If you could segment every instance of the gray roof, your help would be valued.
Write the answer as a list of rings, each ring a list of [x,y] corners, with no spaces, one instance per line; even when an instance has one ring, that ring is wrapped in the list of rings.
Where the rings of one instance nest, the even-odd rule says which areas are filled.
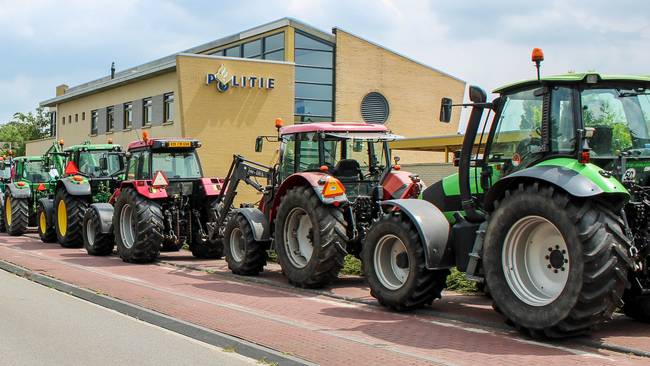
[[[115,73],[115,77],[112,79],[108,76],[85,83],[71,87],[63,95],[40,102],[41,107],[51,106],[92,93],[105,89],[119,86],[138,79],[142,79],[152,77],[167,72],[175,70],[176,66],[176,56],[180,54],[198,54],[235,42],[261,34],[269,31],[287,26],[292,27],[330,42],[335,43],[335,36],[320,30],[298,20],[293,18],[286,17],[281,19],[203,44],[144,64],[126,69]]]

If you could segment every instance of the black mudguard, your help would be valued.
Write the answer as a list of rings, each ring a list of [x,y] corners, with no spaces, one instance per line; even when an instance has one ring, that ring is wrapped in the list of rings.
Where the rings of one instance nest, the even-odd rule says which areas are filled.
[[[96,211],[101,222],[100,225],[100,233],[105,234],[109,234],[113,232],[113,219],[114,209],[112,205],[108,203],[92,203],[89,208]]]
[[[83,183],[79,184],[73,182],[68,178],[64,178],[60,180],[63,185],[68,193],[73,196],[88,196],[92,194],[90,183],[87,180]]]
[[[252,208],[240,208],[236,210],[237,213],[242,215],[248,222],[252,229],[253,235],[256,241],[266,241],[270,240],[270,229],[268,220],[264,214],[259,209],[251,207]]]
[[[448,221],[440,209],[428,201],[416,199],[399,199],[384,201],[380,203],[384,208],[395,207],[408,216],[416,228],[420,237],[421,241],[425,247],[425,255],[426,267],[431,270],[449,268],[454,265],[453,252],[449,242],[450,232],[450,226]]]
[[[24,188],[19,188],[15,185],[17,184],[13,182],[8,184],[7,185],[8,189],[10,194],[11,194],[11,197],[18,199],[30,198],[31,196],[31,190],[27,184]]]

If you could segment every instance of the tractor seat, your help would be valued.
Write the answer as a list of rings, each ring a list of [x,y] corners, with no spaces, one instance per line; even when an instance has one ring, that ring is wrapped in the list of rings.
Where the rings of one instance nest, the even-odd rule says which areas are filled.
[[[344,159],[339,161],[336,165],[333,170],[333,175],[338,178],[342,182],[351,182],[358,181],[363,179],[361,168],[359,162],[353,159]]]

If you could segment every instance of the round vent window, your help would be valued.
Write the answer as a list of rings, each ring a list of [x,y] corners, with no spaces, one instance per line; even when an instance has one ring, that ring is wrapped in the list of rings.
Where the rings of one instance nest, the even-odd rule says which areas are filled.
[[[378,123],[382,124],[386,122],[389,114],[389,107],[388,102],[385,97],[381,94],[377,92],[371,92],[364,97],[361,104],[361,113],[363,120],[367,123]]]

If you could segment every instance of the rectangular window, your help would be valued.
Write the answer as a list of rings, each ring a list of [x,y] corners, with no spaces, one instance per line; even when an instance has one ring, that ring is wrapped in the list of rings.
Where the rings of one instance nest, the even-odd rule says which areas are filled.
[[[107,107],[107,116],[106,120],[107,124],[107,132],[110,132],[114,130],[114,107]]]
[[[50,112],[50,129],[49,133],[50,137],[55,137],[56,135],[56,119],[57,113],[55,112]]]
[[[82,112],[82,121],[85,121],[85,112]]]
[[[68,124],[71,124],[72,122],[72,115],[69,115],[68,118]]]
[[[65,116],[62,116],[62,124],[65,125],[66,121],[66,120]]]
[[[295,63],[300,65],[320,67],[331,68],[333,67],[333,53],[330,51],[318,51],[312,50],[296,49],[295,54]]]
[[[274,51],[281,50],[279,49],[284,49],[284,32],[282,32],[277,34],[265,37],[264,40],[264,52],[267,53]]]
[[[123,129],[128,129],[132,127],[133,117],[133,108],[132,103],[129,102],[124,104],[124,116],[123,121],[124,119],[124,124]]]
[[[315,119],[332,119],[333,113],[333,45],[321,39],[298,32],[294,36],[295,51],[294,49],[296,82],[295,99],[295,108],[294,112],[297,120],[304,121],[311,121]]]
[[[295,88],[295,93],[298,97],[298,95],[302,98],[308,99],[327,100],[331,100],[333,94],[332,85],[311,84],[305,83],[296,82]]]
[[[164,122],[172,122],[173,120],[174,97],[174,93],[166,93],[168,94],[164,94]]]
[[[151,125],[153,113],[152,100],[151,98],[146,98],[144,99],[143,100],[143,122],[144,126]]]
[[[267,60],[280,61],[284,61],[284,49],[279,50],[267,53],[264,54],[263,58]]]
[[[331,69],[322,69],[297,66],[295,68],[296,77],[296,81],[300,81],[316,83],[328,84],[332,84],[333,74]]]
[[[78,114],[75,114],[75,122],[79,123],[78,122]]]
[[[97,127],[98,129],[97,123],[98,125],[98,112],[97,110],[93,110],[92,112],[91,110],[91,135],[96,135],[98,132]]]
[[[225,56],[230,57],[241,57],[241,46],[239,45],[226,49],[225,52]]]
[[[252,41],[244,44],[243,47],[243,56],[246,58],[257,58],[261,57],[262,51],[262,40],[257,39],[259,40]]]
[[[295,99],[295,115],[310,115],[324,117],[330,117],[332,109],[332,102],[328,101],[321,101],[309,100]]]

